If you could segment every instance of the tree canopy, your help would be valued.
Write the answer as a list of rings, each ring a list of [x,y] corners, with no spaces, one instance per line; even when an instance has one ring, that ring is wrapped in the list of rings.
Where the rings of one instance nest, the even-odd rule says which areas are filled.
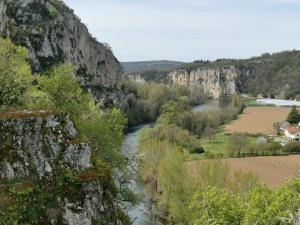
[[[296,124],[300,122],[300,116],[299,112],[296,107],[297,106],[293,106],[293,107],[288,116],[287,121],[288,122],[292,124]]]

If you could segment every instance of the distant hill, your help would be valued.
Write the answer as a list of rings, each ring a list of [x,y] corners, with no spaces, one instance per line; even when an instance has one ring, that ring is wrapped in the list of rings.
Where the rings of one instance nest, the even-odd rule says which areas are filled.
[[[246,93],[255,96],[273,97],[291,99],[300,99],[300,51],[292,50],[272,54],[266,53],[260,56],[247,59],[219,59],[215,61],[210,61],[198,60],[191,63],[185,63],[172,69],[158,70],[150,70],[150,69],[131,74],[131,79],[136,80],[152,81],[162,83],[179,83],[185,85],[185,81],[190,85],[202,84],[209,90],[219,90],[218,82],[228,87],[228,83],[224,83],[226,75],[225,71],[229,72],[227,77],[235,77],[234,80],[235,91],[242,93]],[[217,85],[212,89],[211,84]],[[207,74],[214,74],[214,76],[210,76]]]
[[[186,63],[182,62],[176,61],[160,60],[157,60],[155,61],[147,61],[127,62],[123,62],[121,63],[124,69],[124,73],[139,72],[148,71],[153,70],[160,71],[176,69],[178,67]]]

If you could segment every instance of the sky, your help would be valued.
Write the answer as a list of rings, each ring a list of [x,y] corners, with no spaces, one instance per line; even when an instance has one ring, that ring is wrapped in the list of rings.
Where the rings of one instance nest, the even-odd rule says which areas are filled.
[[[220,58],[247,58],[267,52],[273,53],[285,50],[300,49],[300,0],[64,0],[69,5],[88,27],[91,34],[101,42],[106,42],[110,44],[116,57],[121,61],[170,60],[189,62],[202,59],[214,60]]]

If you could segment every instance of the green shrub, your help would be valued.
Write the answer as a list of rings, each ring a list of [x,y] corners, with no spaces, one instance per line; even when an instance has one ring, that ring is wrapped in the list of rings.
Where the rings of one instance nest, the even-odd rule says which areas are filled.
[[[16,46],[8,39],[0,38],[0,100],[0,106],[5,107],[9,107],[14,106],[21,105],[23,101],[22,97],[30,86],[33,78],[31,74],[31,70],[27,60],[28,55],[28,51],[24,48]]]
[[[189,152],[191,154],[200,154],[205,152],[204,148],[199,146],[197,147],[192,147]]]
[[[300,153],[300,143],[298,142],[290,142],[284,147],[284,151],[290,153]]]

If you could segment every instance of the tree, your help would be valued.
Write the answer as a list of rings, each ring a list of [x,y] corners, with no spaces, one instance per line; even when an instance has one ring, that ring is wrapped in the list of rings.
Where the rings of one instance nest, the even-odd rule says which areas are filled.
[[[178,118],[180,114],[182,109],[179,104],[173,101],[170,101],[163,105],[161,109],[162,114],[159,119],[159,122],[163,122],[169,124],[176,124],[178,120]]]
[[[216,187],[209,187],[205,190],[201,190],[196,194],[194,199],[190,205],[190,210],[192,215],[191,220],[189,224],[198,225],[217,225],[221,224],[234,225],[239,225],[242,223],[244,212],[244,206],[241,198],[237,195],[229,193],[226,189],[220,189]]]
[[[288,116],[287,121],[288,122],[292,124],[296,124],[300,122],[300,116],[299,112],[296,107],[295,105],[294,105]]]
[[[169,149],[164,156],[160,164],[159,170],[159,174],[158,178],[160,187],[163,194],[159,199],[159,205],[170,213],[169,221],[173,221],[177,224],[187,224],[190,218],[188,208],[188,206],[192,199],[194,191],[193,190],[193,184],[192,180],[190,176],[188,176],[184,162],[183,154],[180,152],[175,152]]]
[[[249,194],[249,198],[245,212],[244,224],[252,224],[263,225],[268,224],[272,225],[279,224],[293,224],[291,223],[283,223],[283,218],[287,218],[291,215],[296,215],[299,209],[300,201],[299,195],[300,193],[300,184],[299,180],[293,180],[288,182],[281,187],[277,189],[273,190],[269,188],[262,186],[257,186],[254,191]]]
[[[25,48],[16,46],[8,39],[0,38],[0,100],[0,106],[5,107],[14,106],[18,105],[22,103],[22,98],[24,94],[30,86],[33,78],[30,67],[27,61],[28,52]]]
[[[277,122],[273,124],[273,128],[278,136],[279,134],[280,136],[281,129],[280,131],[281,126],[279,122]]]
[[[229,149],[230,153],[237,153],[237,156],[240,156],[243,149],[247,147],[248,141],[247,136],[245,134],[239,133],[233,133],[230,139],[230,145]]]
[[[203,132],[203,136],[208,138],[210,142],[211,142],[215,135],[215,133],[214,129],[209,126],[206,126]]]
[[[74,66],[67,64],[63,64],[52,68],[41,76],[37,76],[37,85],[33,87],[27,92],[26,97],[26,106],[31,109],[45,109],[52,110],[58,112],[67,112],[71,114],[74,118],[87,119],[100,116],[100,112],[91,95],[83,90],[79,79],[74,77]]]

